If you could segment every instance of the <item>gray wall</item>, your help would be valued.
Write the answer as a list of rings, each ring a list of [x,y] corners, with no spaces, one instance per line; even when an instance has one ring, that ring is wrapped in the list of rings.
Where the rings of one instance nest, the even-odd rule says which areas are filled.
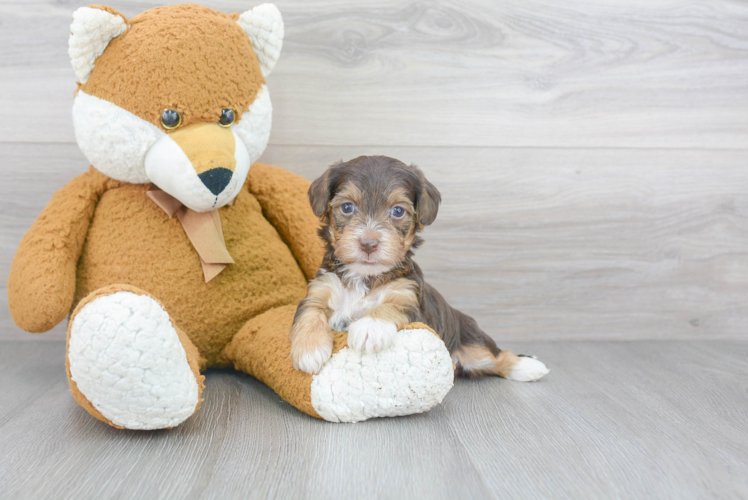
[[[456,306],[473,315],[491,335],[516,339],[578,339],[747,338],[748,311],[748,4],[739,1],[603,0],[548,2],[536,0],[446,2],[277,0],[286,21],[285,51],[268,82],[275,109],[273,135],[263,159],[313,179],[331,162],[364,154],[387,154],[419,165],[443,193],[442,210],[417,257],[427,276]],[[12,256],[21,237],[56,189],[88,166],[75,144],[70,114],[75,78],[66,53],[71,11],[87,2],[32,0],[0,3],[0,156],[3,160],[0,188],[0,338],[60,339],[64,328],[34,338],[14,326],[8,311],[5,285]],[[114,6],[129,16],[162,2],[115,1]],[[254,2],[201,1],[226,12],[248,9]]]

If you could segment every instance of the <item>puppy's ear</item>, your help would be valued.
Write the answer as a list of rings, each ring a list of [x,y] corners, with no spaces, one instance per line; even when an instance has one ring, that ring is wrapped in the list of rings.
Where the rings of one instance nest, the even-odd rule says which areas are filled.
[[[432,224],[436,218],[441,199],[441,195],[437,188],[422,175],[421,176],[421,190],[417,210],[418,218],[419,222],[422,226],[426,226]]]
[[[329,182],[330,176],[330,169],[328,168],[323,175],[316,179],[311,185],[308,191],[309,200],[313,211],[316,216],[321,218],[326,213],[328,204],[330,200],[330,186]]]

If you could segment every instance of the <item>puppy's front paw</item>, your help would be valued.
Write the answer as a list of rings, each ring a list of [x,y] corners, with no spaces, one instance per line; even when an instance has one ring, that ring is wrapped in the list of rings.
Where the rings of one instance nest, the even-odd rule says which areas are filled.
[[[327,360],[331,357],[333,342],[329,331],[316,331],[304,330],[292,332],[291,351],[291,358],[294,368],[312,374],[318,373]]]
[[[332,345],[325,344],[315,348],[295,348],[292,345],[291,357],[295,368],[310,374],[314,374],[318,373],[327,360],[331,357]]]
[[[295,368],[310,374],[317,374],[325,363],[331,356],[332,347],[330,346],[324,345],[312,351],[302,353],[292,354],[293,363]]]
[[[360,351],[364,351],[368,353],[379,352],[389,347],[394,341],[397,330],[396,325],[390,322],[385,321],[368,317],[364,317],[350,324],[348,330],[348,345],[355,350]]]

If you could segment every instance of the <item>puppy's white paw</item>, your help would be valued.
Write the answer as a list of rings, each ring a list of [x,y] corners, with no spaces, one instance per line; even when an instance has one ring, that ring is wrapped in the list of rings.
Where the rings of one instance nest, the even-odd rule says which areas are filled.
[[[544,363],[532,357],[521,356],[518,361],[513,367],[511,372],[507,378],[514,381],[527,382],[538,380],[550,372]]]
[[[368,317],[364,317],[350,324],[348,330],[348,344],[352,349],[369,353],[379,352],[384,350],[391,346],[398,331],[396,325],[390,322],[385,321]]]
[[[330,345],[323,345],[315,349],[296,356],[292,356],[293,362],[295,368],[310,374],[317,374],[331,356],[332,346]]]

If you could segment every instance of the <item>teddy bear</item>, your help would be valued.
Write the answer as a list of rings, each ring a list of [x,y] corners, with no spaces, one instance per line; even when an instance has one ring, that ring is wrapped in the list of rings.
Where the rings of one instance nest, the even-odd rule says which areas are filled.
[[[268,143],[273,111],[266,81],[280,55],[285,28],[275,5],[263,4],[241,14],[225,14],[192,3],[153,8],[129,19],[109,6],[90,6],[74,11],[68,50],[78,83],[72,110],[76,141],[92,166],[57,192],[22,239],[13,261],[8,284],[9,309],[17,325],[30,332],[45,332],[69,316],[66,351],[67,378],[74,399],[93,416],[115,427],[144,430],[176,427],[200,408],[207,368],[232,367],[267,384],[283,399],[308,415],[334,422],[354,422],[376,417],[404,415],[426,411],[441,402],[453,383],[453,362],[441,339],[426,325],[414,324],[404,327],[390,350],[365,355],[347,347],[345,332],[337,332],[331,359],[314,375],[295,370],[290,359],[289,332],[297,305],[321,262],[324,246],[316,233],[319,223],[307,201],[308,181],[280,168],[256,162]]]

